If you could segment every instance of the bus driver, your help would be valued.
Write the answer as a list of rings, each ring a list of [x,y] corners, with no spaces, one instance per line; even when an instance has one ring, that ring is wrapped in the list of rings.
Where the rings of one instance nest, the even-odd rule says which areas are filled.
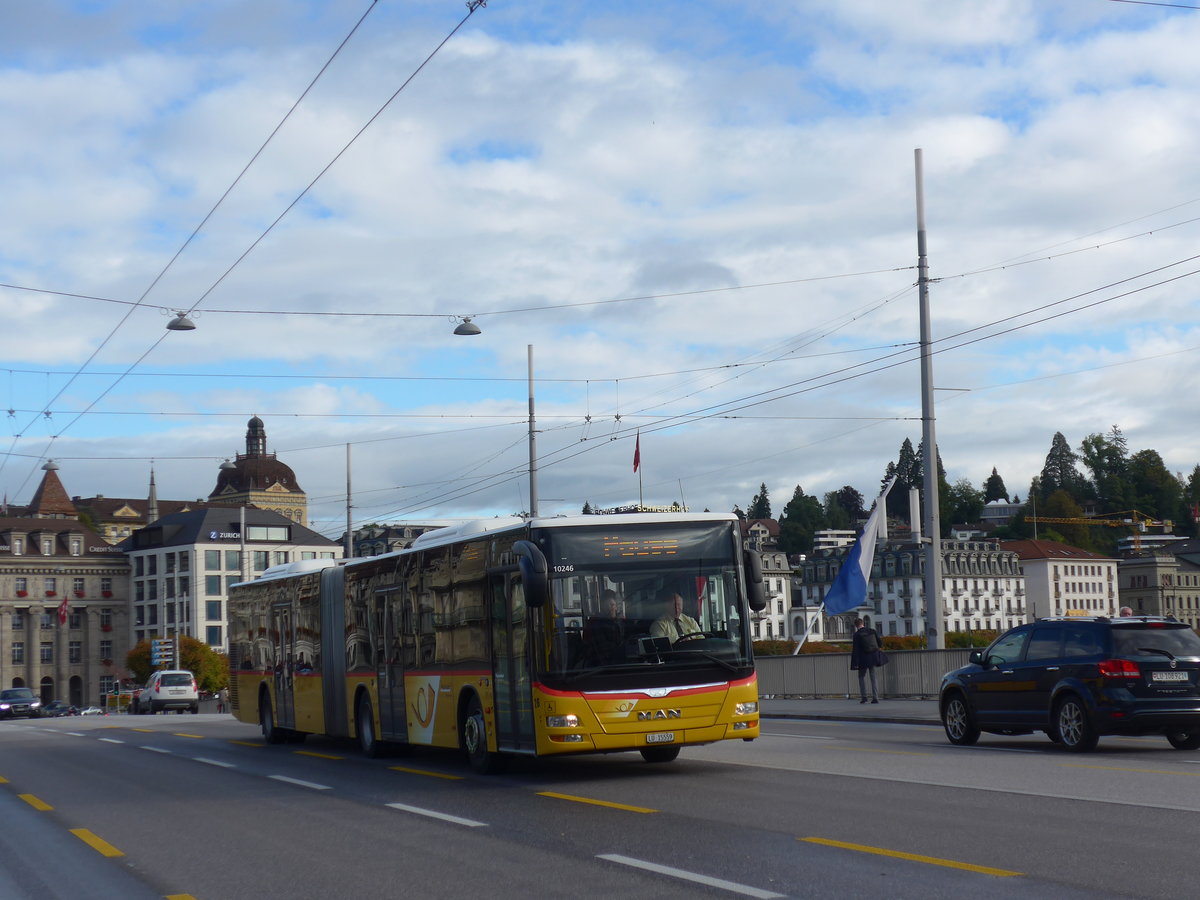
[[[702,633],[695,619],[683,613],[683,600],[680,594],[672,592],[665,595],[664,614],[652,624],[650,631],[651,637],[667,637],[672,644],[688,635]]]

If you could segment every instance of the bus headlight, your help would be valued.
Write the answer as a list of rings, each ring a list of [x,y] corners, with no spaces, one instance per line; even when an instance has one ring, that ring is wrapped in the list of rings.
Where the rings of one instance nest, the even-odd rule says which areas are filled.
[[[551,728],[574,728],[579,727],[579,722],[577,716],[573,714],[567,715],[555,715],[547,717],[547,726]]]
[[[750,715],[757,714],[758,710],[758,702],[741,702],[735,704],[734,711],[735,715]]]

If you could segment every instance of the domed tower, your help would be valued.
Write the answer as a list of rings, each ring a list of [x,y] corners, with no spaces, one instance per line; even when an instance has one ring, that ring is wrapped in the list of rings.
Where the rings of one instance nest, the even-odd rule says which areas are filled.
[[[207,499],[211,502],[251,506],[275,511],[307,527],[307,498],[290,467],[276,458],[276,454],[267,452],[266,431],[262,420],[255,415],[249,420],[246,435],[246,453],[238,453],[234,461],[227,460],[220,466],[217,483]]]

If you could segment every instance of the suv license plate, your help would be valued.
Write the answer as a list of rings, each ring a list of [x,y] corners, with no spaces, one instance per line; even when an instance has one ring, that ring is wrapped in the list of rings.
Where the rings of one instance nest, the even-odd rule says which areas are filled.
[[[646,735],[646,742],[651,744],[658,743],[670,743],[675,741],[675,733],[671,732],[665,732],[661,733],[651,733]]]
[[[1167,682],[1185,682],[1189,680],[1189,675],[1187,671],[1169,671],[1164,670],[1160,671],[1153,671],[1151,674],[1152,681]]]

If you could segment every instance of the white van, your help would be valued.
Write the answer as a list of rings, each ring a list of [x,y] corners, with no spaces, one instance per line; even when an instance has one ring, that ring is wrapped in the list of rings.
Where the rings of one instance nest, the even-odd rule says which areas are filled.
[[[130,713],[135,714],[152,714],[162,711],[174,710],[181,713],[186,709],[194,714],[198,713],[199,696],[195,677],[189,670],[163,670],[154,673],[141,691],[131,703]]]

